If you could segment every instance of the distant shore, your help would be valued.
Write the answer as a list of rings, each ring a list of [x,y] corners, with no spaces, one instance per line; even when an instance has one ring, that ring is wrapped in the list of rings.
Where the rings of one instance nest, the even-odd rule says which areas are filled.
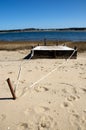
[[[30,49],[35,46],[42,45],[44,45],[44,41],[0,41],[0,50],[10,50],[8,51],[13,50],[17,50]],[[79,42],[65,41],[61,41],[53,40],[55,41],[50,40],[52,41],[46,41],[46,45],[63,45],[64,44],[68,46],[73,48],[75,45],[77,47],[79,52],[86,51],[86,42]]]
[[[32,32],[37,31],[37,32],[44,31],[86,31],[86,28],[82,27],[81,28],[79,27],[75,28],[73,27],[71,28],[50,28],[46,29],[34,28],[30,28],[20,29],[16,29],[4,30],[0,30],[0,33],[9,32],[31,32],[34,31]]]

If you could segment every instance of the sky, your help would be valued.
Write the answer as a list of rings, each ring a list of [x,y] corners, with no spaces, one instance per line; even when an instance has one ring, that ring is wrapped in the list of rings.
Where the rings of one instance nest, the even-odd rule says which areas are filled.
[[[0,0],[0,30],[16,29],[33,28],[61,28],[78,27],[86,27],[86,0]]]

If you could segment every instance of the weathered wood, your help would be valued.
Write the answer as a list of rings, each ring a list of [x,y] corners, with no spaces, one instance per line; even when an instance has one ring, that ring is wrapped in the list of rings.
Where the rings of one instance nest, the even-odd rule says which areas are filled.
[[[34,59],[37,58],[63,58],[68,59],[66,58],[70,57],[70,55],[74,52],[74,55],[73,53],[72,58],[75,58],[73,59],[77,58],[77,51],[76,46],[73,50],[73,48],[70,48],[64,45],[65,46],[38,46],[34,48],[33,47],[34,55],[32,58]],[[75,52],[73,51],[75,50]]]
[[[16,99],[16,96],[11,83],[10,78],[8,78],[7,81],[9,87],[14,100]]]

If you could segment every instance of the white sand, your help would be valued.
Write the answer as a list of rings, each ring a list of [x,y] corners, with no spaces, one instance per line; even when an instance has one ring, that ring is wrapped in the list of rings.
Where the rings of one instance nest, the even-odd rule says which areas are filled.
[[[86,53],[84,53],[78,54],[78,58],[76,59],[72,59],[67,62],[63,59],[45,59],[25,60],[22,62],[21,59],[28,54],[28,53],[27,49],[23,51],[0,51],[0,130],[86,130]],[[16,93],[17,99],[15,100],[9,99],[12,97],[7,83],[5,79],[10,78],[13,85],[15,87],[17,83],[17,79],[20,65],[22,63],[22,65],[20,77],[18,85],[16,89]],[[57,70],[47,77],[39,82],[40,83],[36,84],[32,87],[31,86],[37,81],[54,69],[55,68],[57,68]]]

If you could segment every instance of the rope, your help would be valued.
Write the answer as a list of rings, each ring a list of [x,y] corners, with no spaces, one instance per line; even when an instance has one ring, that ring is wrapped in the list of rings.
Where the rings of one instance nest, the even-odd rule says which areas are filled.
[[[19,82],[22,69],[22,64],[26,63],[24,62],[26,61],[22,61],[20,65],[18,66],[20,66],[19,69],[18,75],[17,78],[17,82],[15,87],[14,92],[16,92],[16,88],[18,87]],[[31,55],[29,59],[30,60],[34,55],[34,50],[32,50]]]
[[[71,54],[67,60],[67,61],[72,58],[72,57],[77,50],[78,49],[74,49],[73,53]]]
[[[33,89],[35,85],[38,84],[38,83],[46,78],[59,68],[66,62],[63,62],[64,63],[60,65],[51,71],[43,77],[37,81],[33,83],[30,87],[31,89],[33,86]],[[71,55],[70,55],[66,61],[67,63],[68,60],[72,58],[72,57],[76,51],[75,48],[73,52]]]
[[[38,83],[46,78],[59,68],[65,63],[64,61],[64,63],[60,65],[51,71],[40,79],[32,84],[30,87],[31,89],[33,86],[33,89],[35,85],[38,84]],[[16,89],[18,86],[19,82],[22,69],[22,64],[23,64],[26,62],[22,61],[20,65],[18,66],[20,66],[19,69],[17,80],[17,82],[14,90],[16,93]],[[72,57],[76,51],[75,49],[71,55],[70,55],[66,61],[67,61],[72,58]],[[29,59],[30,60],[34,55],[34,50],[32,50],[31,55]]]

